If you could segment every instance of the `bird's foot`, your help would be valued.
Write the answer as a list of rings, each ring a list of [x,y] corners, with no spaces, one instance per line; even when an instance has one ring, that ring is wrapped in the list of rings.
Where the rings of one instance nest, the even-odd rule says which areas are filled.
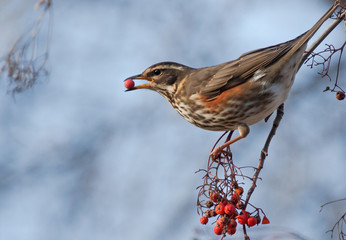
[[[210,156],[213,161],[214,161],[219,157],[222,152],[223,151],[221,147],[217,147],[210,153],[209,157]]]

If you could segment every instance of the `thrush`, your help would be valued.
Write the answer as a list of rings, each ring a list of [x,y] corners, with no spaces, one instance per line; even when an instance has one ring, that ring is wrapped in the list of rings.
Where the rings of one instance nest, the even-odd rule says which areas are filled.
[[[235,60],[203,68],[193,68],[174,62],[163,62],[152,65],[143,72],[127,79],[143,79],[149,81],[126,90],[147,89],[154,90],[166,98],[176,111],[189,122],[203,129],[215,131],[232,131],[238,129],[239,135],[217,148],[211,154],[212,158],[218,156],[223,148],[247,136],[249,132],[249,126],[263,120],[279,107],[287,99],[296,74],[307,56],[304,55],[308,42],[325,21],[330,17],[339,6],[336,2],[317,22],[311,29],[294,39],[283,43],[245,53]]]

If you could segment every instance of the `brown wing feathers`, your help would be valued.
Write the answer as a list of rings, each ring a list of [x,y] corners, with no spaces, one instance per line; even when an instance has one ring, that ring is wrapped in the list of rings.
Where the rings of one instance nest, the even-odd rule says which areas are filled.
[[[201,91],[201,94],[205,96],[209,100],[215,99],[218,95],[227,90],[245,82],[253,76],[256,71],[262,68],[265,68],[278,61],[279,59],[285,62],[299,49],[306,44],[321,26],[334,12],[339,7],[339,2],[336,2],[317,22],[312,28],[295,39],[276,45],[269,47],[256,50],[245,54],[236,60],[226,63],[212,78]]]
[[[242,55],[236,60],[226,63],[223,68],[220,69],[201,91],[201,94],[207,97],[208,100],[212,100],[224,91],[231,88],[243,83],[250,79],[257,70],[264,68],[272,64],[277,61],[280,57],[287,53],[294,45],[298,38],[281,44],[280,44],[265,48],[256,50]]]

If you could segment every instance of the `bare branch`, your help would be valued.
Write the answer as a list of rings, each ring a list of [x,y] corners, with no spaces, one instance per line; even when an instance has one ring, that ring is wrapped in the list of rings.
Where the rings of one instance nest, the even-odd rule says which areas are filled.
[[[49,13],[52,4],[52,0],[41,0],[35,4],[36,9],[40,7],[43,9],[36,22],[29,33],[22,35],[14,44],[5,58],[1,61],[2,67],[0,65],[0,77],[8,78],[9,85],[14,85],[9,91],[13,94],[21,92],[32,87],[40,77],[46,77],[48,73],[47,67],[50,37],[51,17]],[[49,16],[47,36],[44,36],[46,44],[42,45],[39,38],[41,37],[39,33],[47,13]]]

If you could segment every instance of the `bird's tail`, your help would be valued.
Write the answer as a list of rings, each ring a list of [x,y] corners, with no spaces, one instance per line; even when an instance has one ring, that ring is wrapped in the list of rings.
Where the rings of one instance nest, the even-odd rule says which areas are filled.
[[[329,19],[338,8],[340,5],[340,1],[338,0],[336,1],[335,1],[331,8],[315,23],[314,26],[301,36],[297,43],[290,51],[292,54],[296,52],[301,47],[307,43],[314,35],[323,24],[325,21]],[[314,43],[312,47],[310,47],[308,51],[302,56],[302,59],[299,67],[297,68],[299,69],[306,59],[310,54],[324,39],[330,33],[332,29],[329,32],[323,35]]]
[[[335,1],[335,2],[331,8],[314,24],[314,26],[305,33],[300,40],[301,44],[296,44],[296,47],[293,47],[292,50],[294,50],[294,48],[298,48],[304,44],[305,43],[309,41],[322,25],[326,20],[330,18],[339,6],[340,5],[339,1]]]
[[[301,66],[308,57],[315,49],[329,34],[344,18],[346,21],[346,11],[345,7],[346,5],[345,3],[342,7],[342,11],[339,16],[322,34],[316,41],[312,43],[303,56],[300,66]],[[334,5],[328,11],[308,32],[311,32],[312,34],[309,39],[312,37],[323,23],[325,21],[330,17],[332,16],[333,12],[335,12],[337,8],[338,8],[340,4],[339,0],[334,3]],[[316,29],[314,28],[317,27]]]
[[[302,48],[306,49],[307,42],[309,41],[322,25],[325,21],[331,17],[335,11],[339,6],[340,5],[339,0],[335,1],[332,7],[317,21],[314,26],[304,33],[291,41],[292,43],[292,47],[286,54],[286,55],[281,58],[280,61],[285,62],[287,62],[291,60],[292,56],[296,54],[297,52],[301,52],[302,54],[300,64],[296,70],[298,71],[301,66],[309,54],[304,54],[304,52],[302,52]],[[321,41],[326,37],[326,36],[323,37]]]

